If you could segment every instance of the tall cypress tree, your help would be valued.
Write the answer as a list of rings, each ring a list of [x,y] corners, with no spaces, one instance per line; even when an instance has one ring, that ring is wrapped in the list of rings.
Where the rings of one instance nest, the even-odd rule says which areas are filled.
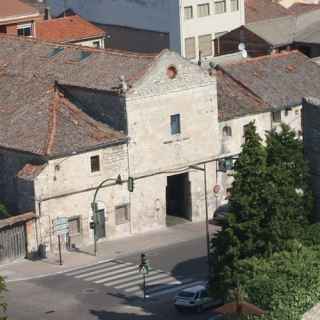
[[[210,281],[215,291],[218,295],[226,295],[229,288],[232,288],[237,282],[236,270],[237,260],[245,258],[257,254],[262,254],[265,244],[261,238],[261,223],[265,214],[265,209],[263,203],[263,197],[265,185],[266,167],[266,154],[265,149],[261,143],[261,139],[257,133],[255,125],[252,121],[248,126],[245,135],[245,143],[243,144],[241,153],[235,165],[235,172],[229,205],[230,209],[227,220],[223,225],[222,229],[212,241],[212,246],[211,263],[213,270]]]
[[[268,244],[268,253],[285,249],[289,240],[299,238],[304,226],[310,222],[313,203],[313,199],[309,181],[308,169],[303,154],[303,143],[296,136],[295,132],[290,129],[287,125],[282,125],[280,130],[273,130],[267,134],[266,144],[267,158],[267,166],[265,204],[267,212],[264,219],[262,227],[264,231],[263,237]]]

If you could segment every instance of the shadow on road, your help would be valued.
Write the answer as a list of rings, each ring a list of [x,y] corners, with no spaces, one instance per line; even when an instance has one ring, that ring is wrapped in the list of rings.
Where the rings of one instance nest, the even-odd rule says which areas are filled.
[[[172,270],[172,275],[177,278],[184,277],[184,278],[203,279],[207,277],[208,271],[208,267],[207,258],[206,256],[202,256],[197,258],[191,259],[177,264]]]
[[[95,315],[97,320],[140,320],[144,319],[153,320],[159,320],[159,318],[152,314],[144,314],[124,313],[118,313],[110,311],[111,312],[104,310],[90,310],[90,314]]]

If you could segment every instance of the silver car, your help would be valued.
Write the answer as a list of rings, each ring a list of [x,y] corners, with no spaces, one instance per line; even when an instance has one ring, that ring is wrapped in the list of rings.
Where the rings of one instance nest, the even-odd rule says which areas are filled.
[[[220,301],[216,301],[211,297],[209,296],[207,288],[205,285],[199,285],[192,287],[188,288],[181,291],[175,296],[174,304],[177,310],[188,309],[193,309],[197,311],[197,312],[201,312],[207,308],[217,306],[223,303]]]

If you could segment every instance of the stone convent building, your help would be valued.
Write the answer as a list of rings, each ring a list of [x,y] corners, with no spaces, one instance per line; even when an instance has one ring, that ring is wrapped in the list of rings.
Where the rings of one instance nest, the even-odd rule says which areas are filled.
[[[90,224],[93,216],[92,203],[98,185],[106,180],[97,193],[96,210],[99,223],[99,238],[112,239],[165,227],[169,219],[186,219],[192,221],[205,220],[205,198],[204,173],[206,177],[209,219],[213,216],[216,207],[224,203],[231,184],[232,162],[240,150],[244,130],[250,121],[254,120],[262,137],[265,131],[277,126],[282,121],[294,127],[298,133],[301,129],[300,112],[302,97],[320,92],[320,67],[298,52],[282,54],[220,66],[210,73],[167,49],[155,56],[48,43],[44,41],[0,35],[0,201],[4,202],[12,213],[34,212],[33,228],[28,228],[28,251],[35,251],[42,244],[55,251],[57,247],[57,236],[54,224],[57,218],[67,218],[69,231],[64,240],[67,245],[78,247],[93,242],[93,233]],[[130,176],[134,182],[134,192],[128,192],[127,181]],[[217,184],[223,186],[218,194],[214,194],[213,187]],[[119,175],[123,183],[119,184]]]

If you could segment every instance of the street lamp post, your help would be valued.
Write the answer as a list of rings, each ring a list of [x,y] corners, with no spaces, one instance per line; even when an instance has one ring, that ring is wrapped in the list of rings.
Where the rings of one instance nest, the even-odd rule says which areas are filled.
[[[96,201],[97,195],[99,191],[104,185],[106,183],[111,181],[116,183],[117,184],[121,185],[123,181],[122,180],[120,175],[120,173],[116,179],[112,178],[108,178],[102,181],[97,187],[95,191],[92,204],[91,203],[93,214],[93,222],[94,242],[94,255],[98,254],[97,253],[97,233],[96,229],[97,225],[97,205]]]
[[[204,173],[204,185],[205,203],[205,211],[206,221],[205,219],[206,225],[206,236],[207,252],[207,256],[208,270],[210,275],[210,247],[209,228],[208,207],[207,190],[207,177],[206,164],[204,164],[203,168],[198,166],[190,166],[190,168],[201,171]]]

